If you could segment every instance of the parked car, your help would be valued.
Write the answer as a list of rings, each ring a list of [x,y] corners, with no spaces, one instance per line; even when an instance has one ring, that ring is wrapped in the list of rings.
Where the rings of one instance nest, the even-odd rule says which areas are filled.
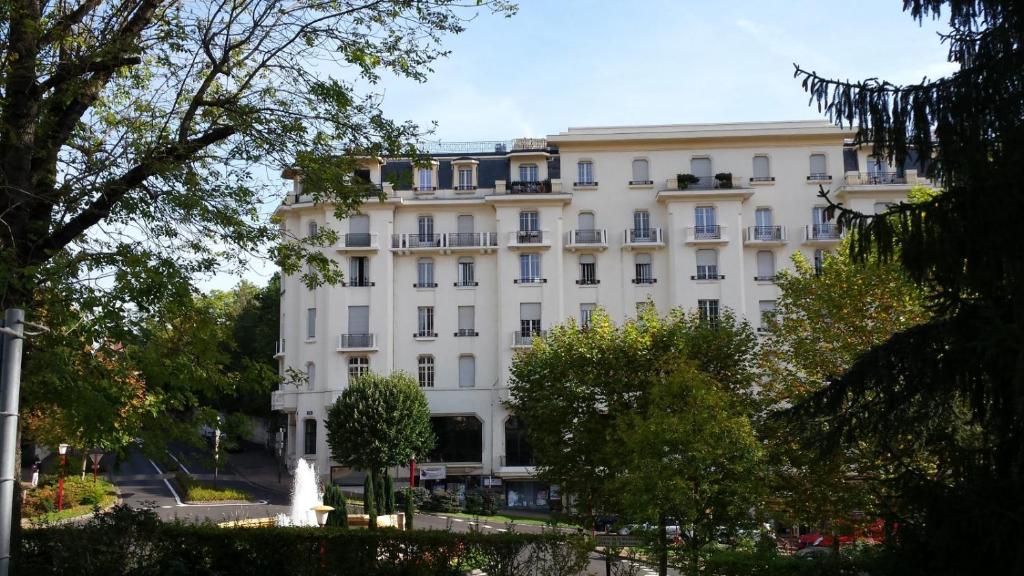
[[[658,525],[653,523],[645,523],[641,524],[632,524],[624,526],[618,530],[618,535],[643,534],[655,534],[658,529]],[[681,530],[678,520],[668,517],[666,527],[666,533],[669,538],[673,539],[681,534]]]

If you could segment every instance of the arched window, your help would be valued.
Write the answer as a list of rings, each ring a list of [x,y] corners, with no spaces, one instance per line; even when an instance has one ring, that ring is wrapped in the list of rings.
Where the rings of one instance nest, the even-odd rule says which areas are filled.
[[[309,221],[308,224],[308,237],[315,237],[318,232],[318,223],[315,221]]]
[[[307,362],[306,367],[307,384],[308,390],[312,391],[315,390],[316,370],[316,365],[312,362]]]

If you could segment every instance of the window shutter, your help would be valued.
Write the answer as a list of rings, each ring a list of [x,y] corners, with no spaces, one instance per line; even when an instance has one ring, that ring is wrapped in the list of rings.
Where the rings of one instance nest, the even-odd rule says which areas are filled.
[[[350,233],[357,234],[368,234],[370,229],[369,224],[369,215],[355,215],[350,218],[349,225]]]
[[[643,159],[635,159],[632,163],[633,181],[649,181],[649,165],[647,160]]]
[[[823,154],[812,154],[810,157],[810,174],[823,175],[827,173],[826,162],[826,156]]]
[[[591,230],[595,228],[595,218],[594,213],[590,212],[581,212],[578,216],[578,228],[581,230]]]
[[[774,254],[770,251],[759,251],[757,254],[757,275],[760,277],[769,277],[774,276],[775,272],[774,259]]]
[[[703,180],[705,178],[710,179],[712,167],[710,158],[693,158],[691,161],[691,171],[693,175]]]
[[[539,321],[541,318],[541,303],[520,303],[520,320],[535,320]]]
[[[474,232],[474,217],[471,215],[459,215],[457,221],[457,229],[460,234],[466,233],[470,233]]]
[[[708,249],[697,250],[696,258],[697,257],[697,266],[717,266],[717,251]]]
[[[473,330],[475,323],[475,311],[474,306],[458,306],[458,330]]]
[[[646,253],[640,253],[635,256],[635,264],[651,264],[651,255]]]
[[[769,164],[769,160],[767,156],[755,156],[753,159],[753,176],[756,178],[768,178],[770,175]]]
[[[470,355],[464,355],[459,357],[459,387],[475,387],[475,357]]]
[[[349,334],[369,334],[369,306],[349,306]]]

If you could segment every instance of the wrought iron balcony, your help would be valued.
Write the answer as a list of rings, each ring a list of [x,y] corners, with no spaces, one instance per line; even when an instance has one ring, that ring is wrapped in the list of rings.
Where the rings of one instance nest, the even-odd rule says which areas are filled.
[[[907,184],[908,180],[905,173],[897,172],[872,172],[859,173],[855,179],[848,175],[846,178],[846,184],[875,185],[888,185]]]
[[[660,245],[664,244],[662,229],[658,228],[643,228],[639,229],[629,229],[624,232],[624,244],[629,245],[645,246]]]
[[[375,286],[375,283],[370,281],[368,278],[355,278],[348,282],[343,282],[342,285],[348,287],[371,287]]]
[[[691,276],[691,280],[721,280],[725,279],[725,276],[719,274],[716,266],[709,266],[703,267],[699,266],[696,274]]]
[[[595,285],[600,284],[600,280],[595,278],[584,278],[580,279],[577,279],[576,282],[577,285]]]
[[[632,279],[632,283],[638,285],[651,285],[657,283],[657,279],[655,278],[639,277],[641,278],[636,278]]]
[[[777,225],[769,226],[751,226],[746,229],[745,240],[748,243],[784,243],[786,240],[785,227]]]
[[[509,248],[545,248],[550,247],[552,241],[547,230],[518,230],[510,233],[509,244]]]
[[[725,226],[714,224],[707,224],[703,225],[699,225],[687,228],[687,243],[705,243],[703,242],[718,243],[725,242],[728,240],[725,234],[726,230]]]
[[[552,189],[550,179],[541,181],[508,181],[506,184],[506,190],[508,194],[537,194],[550,193]]]
[[[455,337],[475,337],[479,336],[479,332],[474,329],[458,329],[454,334]]]
[[[513,280],[514,284],[526,285],[535,284],[542,284],[547,283],[547,279],[539,277],[521,277]]]
[[[348,333],[339,335],[338,346],[338,350],[368,350],[376,348],[375,335],[371,333]]]
[[[450,248],[497,247],[497,234],[493,232],[464,232],[462,233],[449,233],[445,235],[444,245]]]
[[[826,173],[812,173],[807,176],[807,181],[809,182],[824,181],[828,181],[832,180],[832,176]]]
[[[534,338],[546,336],[546,330],[526,331],[521,330],[513,332],[513,340],[512,347],[528,347],[532,345]]]
[[[838,241],[842,235],[842,230],[836,223],[817,223],[805,227],[805,241],[809,241],[813,242],[818,241],[831,242]]]
[[[429,330],[421,330],[413,333],[413,337],[418,339],[435,338],[437,337],[437,333]]]

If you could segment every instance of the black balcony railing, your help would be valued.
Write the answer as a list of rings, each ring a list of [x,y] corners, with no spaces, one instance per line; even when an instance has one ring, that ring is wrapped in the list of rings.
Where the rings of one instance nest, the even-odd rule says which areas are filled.
[[[408,234],[406,236],[407,248],[419,248],[440,247],[442,244],[442,234]]]
[[[522,244],[538,244],[543,242],[543,232],[539,230],[519,230],[516,234],[517,243]]]
[[[506,191],[510,194],[528,194],[551,193],[551,187],[550,180],[542,181],[510,181],[506,183]]]
[[[477,190],[477,186],[471,185],[458,185],[454,187],[454,189],[460,191],[464,191]]]
[[[721,225],[713,224],[706,224],[704,225],[698,225],[693,227],[694,235],[694,239],[698,240],[711,239],[721,239]]]
[[[535,277],[521,277],[513,280],[514,284],[542,284],[547,282],[547,278]]]
[[[769,176],[753,176],[748,179],[752,182],[774,182],[776,177]]]
[[[374,334],[366,333],[352,333],[348,334],[341,334],[339,338],[339,348],[373,348],[375,340]]]
[[[905,184],[907,181],[904,174],[897,172],[868,172],[863,180],[863,183],[873,185],[896,184]]]
[[[574,187],[598,187],[598,181],[579,181],[574,183]]]
[[[758,275],[754,277],[754,280],[760,282],[775,282],[775,274],[771,275]]]
[[[642,243],[655,242],[659,241],[657,229],[651,228],[646,228],[642,229],[632,229],[628,230],[628,239],[629,243]]]
[[[630,180],[629,185],[637,186],[648,185],[653,185],[653,181],[651,180]]]
[[[376,285],[367,278],[359,278],[357,277],[346,283],[343,283],[344,286],[353,287],[372,287]]]
[[[344,242],[346,247],[367,247],[371,246],[372,237],[370,233],[346,233],[344,236]]]
[[[748,234],[749,240],[756,241],[782,241],[783,237],[782,226],[754,226],[749,228]]]
[[[422,330],[416,332],[413,334],[414,338],[436,338],[438,334],[428,330]]]
[[[471,282],[457,282],[453,283],[453,286],[458,287],[475,287],[479,286],[479,283],[474,281],[469,281]]]
[[[413,288],[437,288],[437,283],[433,282],[424,282],[422,283],[418,282],[413,284]]]
[[[841,236],[841,229],[836,223],[820,223],[816,224],[812,224],[810,228],[811,235],[809,239],[818,240],[838,240]]]
[[[812,173],[807,176],[807,181],[816,181],[831,180],[832,178],[830,174],[824,173]]]
[[[593,278],[584,278],[576,280],[576,285],[596,285],[600,283],[600,280]]]
[[[634,278],[632,281],[633,284],[642,285],[649,285],[657,283],[657,278],[649,278],[643,277],[641,278]]]
[[[698,274],[691,276],[691,280],[720,280],[725,279],[725,276],[717,273],[717,268],[712,267],[708,269],[698,269],[697,273]]]
[[[571,239],[573,244],[599,244],[604,242],[604,231],[600,229],[578,229],[571,232]]]
[[[476,337],[480,334],[474,329],[458,329],[454,334],[455,337]]]

